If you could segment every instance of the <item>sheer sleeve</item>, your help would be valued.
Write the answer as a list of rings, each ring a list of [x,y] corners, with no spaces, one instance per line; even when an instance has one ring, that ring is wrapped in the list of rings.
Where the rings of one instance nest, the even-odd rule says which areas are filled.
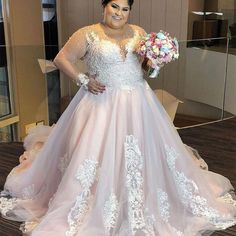
[[[147,33],[146,32],[142,27],[135,25],[133,25],[134,29],[139,33],[140,38],[144,37]]]
[[[63,72],[68,76],[74,80],[76,81],[76,79],[79,73],[78,69],[75,65],[75,62],[84,57],[86,53],[87,49],[87,42],[86,37],[87,27],[85,27],[75,32],[69,39],[57,55],[54,60],[54,64]]]
[[[139,27],[139,32],[141,37],[144,37],[147,33],[146,32],[143,28]]]

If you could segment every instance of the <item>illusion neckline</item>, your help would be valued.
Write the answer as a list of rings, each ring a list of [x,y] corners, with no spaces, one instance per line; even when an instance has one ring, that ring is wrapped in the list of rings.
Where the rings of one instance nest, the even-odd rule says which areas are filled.
[[[100,29],[101,27],[102,33],[104,37],[99,37],[99,34],[94,31],[93,32],[96,36],[97,39],[101,42],[103,41],[108,42],[113,45],[117,47],[119,49],[119,53],[124,63],[126,61],[128,53],[129,53],[129,48],[133,41],[135,41],[135,40],[138,35],[138,31],[135,29],[130,25],[129,25],[131,28],[133,33],[132,37],[130,37],[121,41],[122,42],[122,41],[126,42],[122,45],[122,43],[117,43],[120,41],[118,40],[116,40],[106,35],[106,34],[103,29],[101,25],[103,23],[99,23],[98,22]]]
[[[128,25],[128,26],[130,29],[132,36],[122,39],[121,40],[117,39],[114,38],[109,36],[105,31],[105,27],[106,27],[103,22],[99,22],[98,24],[100,28],[102,33],[103,33],[105,39],[106,38],[109,40],[118,42],[127,41],[131,39],[135,36],[135,31],[131,25]],[[125,34],[124,32],[123,34]],[[128,36],[128,33],[127,34]]]

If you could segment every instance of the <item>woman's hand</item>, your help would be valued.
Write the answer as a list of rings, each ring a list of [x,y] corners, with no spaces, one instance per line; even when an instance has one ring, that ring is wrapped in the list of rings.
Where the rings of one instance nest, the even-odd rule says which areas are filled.
[[[142,67],[145,71],[148,71],[152,65],[152,62],[147,58],[146,58],[143,60]]]
[[[105,86],[96,80],[96,75],[93,75],[89,77],[89,83],[87,84],[88,90],[89,91],[92,93],[97,95],[99,93],[103,93],[105,90]]]

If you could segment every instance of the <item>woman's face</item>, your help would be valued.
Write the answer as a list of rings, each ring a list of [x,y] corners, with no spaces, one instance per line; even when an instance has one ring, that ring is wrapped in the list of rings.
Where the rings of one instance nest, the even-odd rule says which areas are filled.
[[[110,1],[104,8],[104,23],[110,27],[110,28],[117,29],[121,28],[125,25],[128,20],[130,11],[130,8],[127,0],[112,0],[114,1]]]

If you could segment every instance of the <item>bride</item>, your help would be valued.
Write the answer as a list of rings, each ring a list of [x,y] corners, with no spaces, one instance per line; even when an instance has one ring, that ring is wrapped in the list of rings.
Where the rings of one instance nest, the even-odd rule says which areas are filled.
[[[144,235],[155,236],[193,236],[208,235],[217,230],[222,230],[236,224],[236,203],[230,193],[233,189],[228,179],[215,173],[199,168],[192,155],[183,143],[160,103],[144,79],[141,60],[134,51],[137,44],[145,33],[142,28],[127,23],[133,0],[103,0],[104,21],[81,29],[74,33],[56,57],[54,61],[57,67],[75,81],[81,87],[57,123],[50,132],[40,150],[31,154],[31,162],[19,170],[14,168],[7,178],[0,202],[1,213],[5,218],[25,222],[21,228],[25,235],[40,236],[140,236]],[[80,59],[87,63],[89,74],[83,74],[73,65]]]

